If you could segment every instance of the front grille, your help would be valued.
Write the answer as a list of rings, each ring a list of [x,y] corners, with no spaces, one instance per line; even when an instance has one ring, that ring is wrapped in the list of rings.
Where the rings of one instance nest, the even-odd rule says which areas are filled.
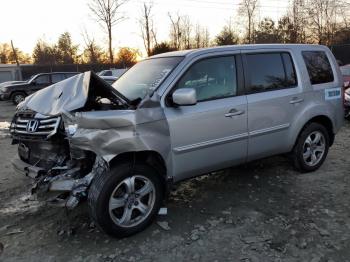
[[[25,138],[25,137],[42,138],[48,138],[56,134],[59,127],[61,121],[61,117],[38,117],[35,113],[21,112],[16,115],[12,122],[10,127],[10,131],[13,136]]]

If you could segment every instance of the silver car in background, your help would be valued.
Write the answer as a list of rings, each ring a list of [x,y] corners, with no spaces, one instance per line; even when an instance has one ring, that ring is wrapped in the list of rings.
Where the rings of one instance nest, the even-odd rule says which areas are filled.
[[[13,142],[19,144],[19,157],[13,161],[15,169],[33,178],[36,183],[36,190],[64,192],[64,205],[71,208],[87,198],[91,217],[106,233],[119,237],[129,236],[142,230],[150,224],[161,206],[171,184],[202,174],[278,154],[289,154],[296,169],[302,172],[310,172],[319,168],[324,161],[337,133],[342,125],[344,116],[343,106],[342,77],[334,57],[327,47],[314,45],[240,45],[167,53],[151,57],[137,64],[126,72],[112,87],[90,72],[79,75],[42,90],[25,100],[19,107],[11,126]]]

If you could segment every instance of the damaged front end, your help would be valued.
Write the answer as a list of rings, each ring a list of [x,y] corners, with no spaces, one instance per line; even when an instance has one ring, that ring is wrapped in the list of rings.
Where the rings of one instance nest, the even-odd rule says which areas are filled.
[[[96,172],[100,172],[102,168],[107,170],[107,165],[105,161],[91,152],[71,148],[64,122],[62,117],[44,117],[40,114],[29,111],[19,112],[15,115],[10,128],[13,140],[12,144],[18,144],[18,155],[13,159],[12,163],[15,170],[33,179],[32,193],[42,195],[47,192],[59,192],[58,196],[50,199],[50,202],[63,205],[69,208],[73,208],[78,204],[80,200],[86,198],[86,191]]]
[[[81,200],[86,198],[88,188],[95,175],[108,169],[108,164],[103,158],[91,150],[85,150],[72,146],[73,136],[76,130],[75,115],[78,112],[119,110],[130,108],[126,101],[108,85],[91,72],[87,72],[58,83],[40,91],[29,97],[19,105],[10,127],[10,131],[13,139],[11,144],[18,144],[18,154],[13,161],[13,166],[16,171],[33,179],[32,194],[44,195],[48,192],[59,192],[56,196],[49,201],[73,209]]]

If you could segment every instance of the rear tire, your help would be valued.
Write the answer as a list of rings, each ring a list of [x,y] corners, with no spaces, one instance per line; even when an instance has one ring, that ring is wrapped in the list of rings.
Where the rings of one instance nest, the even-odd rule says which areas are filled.
[[[303,129],[298,138],[295,146],[293,150],[293,162],[296,169],[301,172],[311,172],[317,170],[323,163],[328,153],[329,146],[329,142],[330,138],[327,130],[324,126],[318,123],[313,122],[309,124]]]
[[[89,190],[88,199],[89,210],[91,217],[98,227],[108,234],[120,238],[129,236],[137,233],[143,230],[151,224],[158,212],[162,202],[163,192],[163,187],[158,172],[146,164],[135,164],[133,167],[131,163],[125,163],[113,167],[104,173],[97,175],[94,179]]]
[[[20,102],[24,101],[24,100],[26,96],[23,92],[15,92],[11,95],[11,99],[14,105],[18,105]]]

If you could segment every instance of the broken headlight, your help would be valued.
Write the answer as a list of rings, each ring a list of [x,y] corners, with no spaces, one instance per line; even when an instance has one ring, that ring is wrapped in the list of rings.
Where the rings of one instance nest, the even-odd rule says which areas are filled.
[[[72,136],[76,133],[77,128],[77,124],[68,124],[65,130],[66,130],[67,135]]]

